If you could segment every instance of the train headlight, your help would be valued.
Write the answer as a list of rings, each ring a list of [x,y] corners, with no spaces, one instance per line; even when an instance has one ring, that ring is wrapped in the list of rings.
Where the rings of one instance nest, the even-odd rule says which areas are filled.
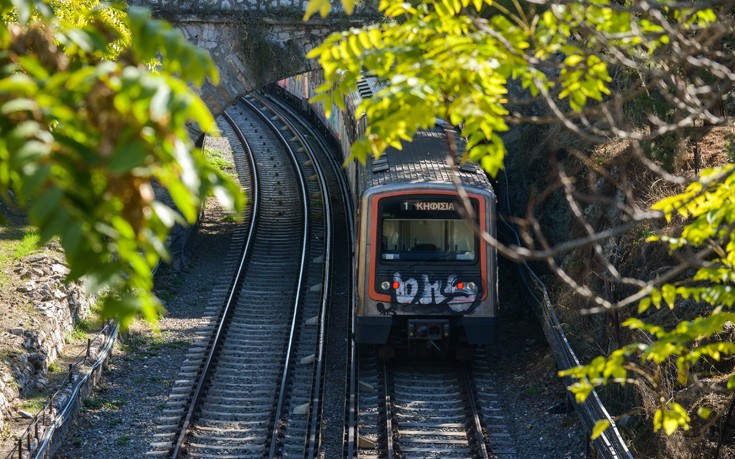
[[[386,291],[390,289],[391,285],[389,281],[383,281],[381,284],[381,288]]]
[[[476,289],[476,284],[473,282],[468,282],[466,286],[467,289],[472,291]]]

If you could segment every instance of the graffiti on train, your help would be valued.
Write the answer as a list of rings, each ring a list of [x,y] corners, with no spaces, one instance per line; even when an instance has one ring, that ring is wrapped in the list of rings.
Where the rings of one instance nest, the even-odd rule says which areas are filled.
[[[478,287],[473,284],[468,285],[458,282],[457,276],[453,274],[444,279],[438,278],[432,278],[426,274],[420,275],[419,279],[411,277],[404,280],[400,273],[396,272],[393,276],[393,285],[397,285],[392,294],[392,306],[397,310],[403,310],[405,305],[417,305],[425,307],[431,305],[439,306],[447,312],[458,313],[470,313],[477,305],[480,296]]]

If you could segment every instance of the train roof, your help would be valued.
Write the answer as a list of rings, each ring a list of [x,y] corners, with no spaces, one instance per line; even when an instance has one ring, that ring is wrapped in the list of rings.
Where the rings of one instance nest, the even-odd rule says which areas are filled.
[[[452,183],[447,159],[449,148],[444,130],[447,122],[437,119],[436,128],[418,131],[411,142],[402,141],[402,150],[390,148],[377,160],[371,156],[367,158],[365,166],[361,168],[362,191],[377,186],[398,183]],[[460,181],[463,185],[492,191],[492,187],[484,171],[475,163],[468,163],[457,168]],[[351,95],[351,102],[355,107],[361,99],[371,97],[385,85],[370,75],[358,79],[357,86]],[[465,141],[455,130],[455,139],[460,159],[464,151]]]
[[[362,172],[363,189],[394,183],[452,183],[447,158],[449,154],[449,149],[443,129],[419,131],[414,137],[412,142],[403,142],[401,150],[390,148],[377,160],[371,156],[367,160]],[[475,163],[468,163],[456,169],[461,183],[464,185],[492,191],[492,187],[484,171]],[[465,148],[461,137],[457,136],[458,153],[460,157]]]

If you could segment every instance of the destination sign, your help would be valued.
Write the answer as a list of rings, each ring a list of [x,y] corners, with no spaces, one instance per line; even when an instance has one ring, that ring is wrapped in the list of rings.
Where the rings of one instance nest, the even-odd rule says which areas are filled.
[[[405,211],[411,209],[421,211],[455,211],[455,206],[453,202],[444,202],[422,201],[405,201],[402,206]]]

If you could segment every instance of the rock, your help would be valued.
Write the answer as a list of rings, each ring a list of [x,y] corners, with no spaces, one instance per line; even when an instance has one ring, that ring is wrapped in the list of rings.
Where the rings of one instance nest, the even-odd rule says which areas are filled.
[[[69,394],[65,391],[59,392],[53,401],[54,403],[54,407],[58,410],[60,410],[64,408],[69,398]]]
[[[54,263],[51,267],[52,272],[54,273],[66,275],[71,271],[64,265],[58,263]]]
[[[78,284],[72,283],[66,284],[64,280],[69,271],[60,258],[48,253],[36,253],[25,258],[15,265],[14,271],[25,281],[15,289],[25,298],[7,305],[23,307],[29,303],[33,305],[34,312],[22,315],[16,327],[0,331],[6,344],[12,348],[0,370],[0,431],[7,426],[3,419],[18,415],[10,407],[20,407],[19,394],[30,389],[41,390],[49,386],[48,366],[64,348],[65,343],[64,336],[73,330],[75,321],[86,317],[90,310],[92,303]],[[69,398],[69,391],[66,390],[53,401],[56,406],[63,407]],[[72,379],[80,379],[78,375]]]
[[[35,290],[36,288],[36,282],[31,280],[26,282],[17,288],[17,291],[25,293],[31,292]]]
[[[31,413],[27,411],[23,410],[19,410],[18,413],[21,416],[28,419],[33,419],[34,417],[35,416]]]

